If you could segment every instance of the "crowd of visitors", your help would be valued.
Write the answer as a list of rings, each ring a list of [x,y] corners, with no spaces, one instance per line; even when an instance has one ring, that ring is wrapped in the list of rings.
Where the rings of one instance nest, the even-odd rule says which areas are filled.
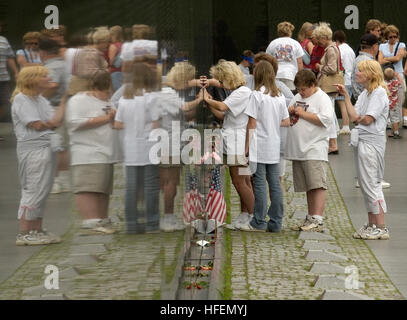
[[[22,191],[18,215],[20,227],[16,245],[41,245],[61,242],[60,238],[42,228],[44,210],[49,193],[73,192],[76,208],[82,219],[81,231],[85,234],[110,234],[116,231],[108,216],[109,199],[113,189],[114,163],[124,163],[126,181],[125,214],[127,234],[183,230],[185,226],[174,205],[183,166],[198,142],[181,130],[197,127],[202,115],[213,120],[210,126],[220,128],[222,148],[215,157],[228,167],[232,182],[240,198],[242,212],[226,228],[251,232],[281,232],[284,212],[282,185],[286,159],[293,162],[294,192],[306,192],[309,214],[294,230],[321,232],[324,228],[324,214],[327,192],[327,172],[329,157],[339,153],[337,135],[349,135],[354,150],[357,185],[361,188],[368,214],[368,223],[353,235],[356,239],[389,239],[389,231],[385,223],[386,203],[381,189],[391,186],[383,180],[386,143],[386,127],[391,129],[389,137],[401,140],[400,126],[407,126],[407,112],[404,107],[407,69],[401,64],[407,53],[396,26],[369,20],[356,52],[346,43],[346,33],[342,30],[333,31],[327,23],[303,23],[296,41],[293,37],[295,28],[289,21],[277,25],[277,38],[270,43],[265,52],[244,51],[239,61],[218,60],[210,70],[210,79],[197,76],[196,70],[187,57],[177,58],[168,73],[163,72],[159,43],[153,39],[154,29],[147,25],[101,27],[81,32],[67,39],[67,28],[26,33],[23,37],[23,48],[14,54],[6,38],[0,36],[0,116],[4,114],[9,97],[7,64],[16,78],[16,88],[11,98],[11,112],[17,143],[20,182]],[[163,193],[164,213],[160,218],[160,189]],[[336,103],[342,117],[342,129],[335,113]],[[153,137],[161,131],[160,150]]]

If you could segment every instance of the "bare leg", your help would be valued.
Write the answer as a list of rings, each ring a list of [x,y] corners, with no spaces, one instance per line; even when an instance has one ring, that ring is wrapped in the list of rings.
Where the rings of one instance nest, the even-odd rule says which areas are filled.
[[[349,119],[348,114],[346,108],[345,102],[343,101],[337,101],[338,105],[339,105],[342,117],[342,126],[349,126]]]
[[[108,213],[110,196],[105,194],[100,193],[99,195],[98,193],[99,198],[98,202],[100,215],[99,214],[100,219],[104,219],[108,218]]]
[[[323,216],[324,210],[325,210],[326,198],[326,190],[324,189],[316,189],[307,192],[307,200],[309,208],[309,214],[312,215],[316,215]]]
[[[239,167],[229,167],[233,185],[234,185],[238,193],[242,203],[242,209],[241,207],[242,212],[247,212],[252,215],[254,208],[254,197],[253,190],[252,188],[248,186],[247,181],[246,183],[247,176],[241,175],[239,173]]]
[[[38,230],[37,228],[38,224],[37,220],[26,220],[25,214],[24,213],[19,221],[19,231],[21,234],[25,234],[33,230]]]
[[[101,199],[103,202],[103,197],[101,198],[98,193],[90,193],[87,192],[83,193],[79,193],[75,195],[75,201],[76,207],[79,212],[83,220],[92,219],[101,219],[105,218],[106,214],[104,212],[100,212],[101,207],[105,208],[105,204],[101,205],[98,203]]]
[[[375,224],[376,226],[381,225],[385,225],[385,215],[381,205],[379,205],[379,214],[374,214],[370,212],[368,213],[369,223],[371,225]]]
[[[330,139],[329,140],[329,152],[333,152],[338,150],[337,140],[336,138],[332,138]]]
[[[174,203],[177,192],[177,187],[179,180],[179,168],[162,168],[160,171],[160,178],[162,182],[162,189],[164,193],[164,214],[174,214]]]
[[[399,123],[392,123],[393,133],[396,132],[398,132],[399,128]]]

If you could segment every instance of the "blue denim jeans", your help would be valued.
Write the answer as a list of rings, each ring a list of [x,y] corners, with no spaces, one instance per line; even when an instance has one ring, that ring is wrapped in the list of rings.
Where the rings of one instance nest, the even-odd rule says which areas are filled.
[[[254,215],[251,221],[251,226],[257,229],[268,230],[272,232],[280,232],[282,228],[283,210],[283,195],[279,179],[279,164],[267,164],[257,163],[256,171],[253,176],[255,201],[254,211]],[[268,209],[268,199],[266,182],[268,183],[271,201],[271,205]],[[265,219],[267,214],[270,219],[268,225]]]
[[[159,167],[155,165],[149,165],[147,166],[126,166],[126,192],[125,213],[127,228],[127,233],[141,233],[159,230],[159,220],[160,216],[159,211]],[[144,199],[144,206],[141,208],[136,205]]]
[[[115,93],[122,85],[123,79],[122,72],[113,72],[115,73],[111,73],[112,86]]]

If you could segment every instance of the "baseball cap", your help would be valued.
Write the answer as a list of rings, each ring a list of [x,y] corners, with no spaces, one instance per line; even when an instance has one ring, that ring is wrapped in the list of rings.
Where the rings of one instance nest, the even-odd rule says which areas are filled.
[[[373,46],[374,44],[378,43],[378,38],[373,34],[366,34],[362,36],[360,40],[360,44],[363,45]]]

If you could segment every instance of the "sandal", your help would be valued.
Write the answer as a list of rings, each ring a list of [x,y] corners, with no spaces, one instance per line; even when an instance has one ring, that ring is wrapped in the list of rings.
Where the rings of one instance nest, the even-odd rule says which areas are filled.
[[[338,155],[339,154],[339,150],[337,149],[338,150],[330,151],[329,150],[328,155]]]

